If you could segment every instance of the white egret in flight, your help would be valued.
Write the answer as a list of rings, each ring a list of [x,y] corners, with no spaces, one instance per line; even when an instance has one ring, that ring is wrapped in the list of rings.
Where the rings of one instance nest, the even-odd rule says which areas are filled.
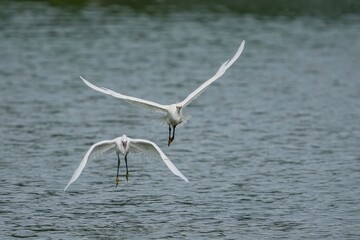
[[[112,152],[116,151],[118,162],[117,172],[116,179],[116,186],[118,186],[119,179],[120,157],[119,155],[125,155],[126,173],[126,179],[128,182],[128,174],[127,155],[130,153],[143,153],[152,155],[161,158],[167,166],[173,173],[181,178],[185,181],[188,182],[187,178],[183,175],[167,157],[159,147],[154,143],[150,141],[142,139],[132,139],[123,134],[123,136],[116,138],[112,140],[107,140],[101,141],[92,145],[87,152],[65,188],[64,191],[79,177],[89,159],[94,159]]]
[[[164,116],[161,120],[168,124],[169,128],[168,147],[174,139],[175,135],[175,129],[178,124],[186,122],[187,118],[182,115],[182,109],[190,103],[196,98],[213,82],[223,75],[230,66],[238,59],[242,52],[246,41],[243,41],[233,57],[229,60],[223,63],[215,74],[201,85],[194,91],[185,98],[182,102],[166,105],[161,104],[146,100],[130,96],[115,92],[109,89],[103,87],[99,87],[91,83],[80,76],[86,85],[95,90],[114,97],[124,100],[133,105],[143,107],[155,112],[159,112],[164,114]],[[172,128],[174,130],[171,137],[171,132]]]

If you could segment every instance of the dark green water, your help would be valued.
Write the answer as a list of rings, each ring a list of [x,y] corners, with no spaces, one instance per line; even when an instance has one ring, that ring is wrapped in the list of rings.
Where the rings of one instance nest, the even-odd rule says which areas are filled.
[[[144,5],[132,0],[123,6],[110,1],[78,1],[74,3],[55,1],[3,1],[0,5],[0,239],[26,238],[31,239],[314,239],[357,239],[360,233],[360,211],[359,206],[360,186],[360,21],[358,3],[347,0],[336,6],[335,1],[314,3],[294,1],[290,6],[279,0],[269,5],[259,1],[227,1],[223,6],[212,3],[182,4],[151,2]],[[170,148],[166,147],[168,128],[151,122],[158,116],[96,92],[85,86],[79,78],[81,74],[93,83],[127,94],[166,104],[181,100],[213,74],[224,61],[231,57],[243,39],[247,42],[242,56],[228,71],[184,111],[193,116],[186,125],[178,129],[176,140]],[[115,189],[116,156],[109,156],[90,163],[76,182],[64,193],[64,188],[87,149],[94,143],[106,139],[112,139],[123,134],[136,138],[145,138],[156,142],[189,180],[187,184],[172,174],[161,161],[129,155],[129,183],[122,179],[119,188]]]

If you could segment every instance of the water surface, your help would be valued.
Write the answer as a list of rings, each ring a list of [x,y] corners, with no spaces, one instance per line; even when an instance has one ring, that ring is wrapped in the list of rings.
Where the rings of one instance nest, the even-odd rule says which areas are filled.
[[[355,15],[342,15],[335,19],[318,16],[300,16],[290,17],[244,14],[224,10],[202,11],[168,11],[159,15],[118,5],[94,6],[88,4],[66,8],[35,2],[5,3],[6,8],[1,8],[0,55],[0,238],[5,239],[17,238],[52,239],[349,239],[357,239],[359,235],[360,109],[360,18]],[[217,81],[184,111],[192,117],[186,125],[178,129],[176,138],[171,148],[167,147],[167,127],[151,123],[159,116],[91,90],[77,76],[82,75],[93,83],[127,94],[166,104],[181,100],[213,74],[223,62],[233,55],[243,39],[247,41],[243,54],[221,79]],[[116,159],[113,155],[91,162],[67,192],[62,191],[86,150],[95,142],[116,137],[124,134],[136,138],[145,138],[156,142],[189,180],[189,185],[172,174],[161,161],[145,159],[141,156],[129,155],[129,183],[121,178],[120,187],[115,189]]]

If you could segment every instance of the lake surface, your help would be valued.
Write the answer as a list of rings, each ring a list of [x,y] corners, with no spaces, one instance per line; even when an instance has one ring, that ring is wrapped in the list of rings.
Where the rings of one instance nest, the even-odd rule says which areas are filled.
[[[0,16],[0,239],[27,238],[32,239],[358,239],[360,232],[360,20],[359,14],[344,14],[337,17],[313,15],[286,16],[269,14],[243,14],[220,8],[200,10],[172,9],[160,13],[116,5],[103,6],[88,4],[69,6],[48,5],[44,2],[10,1],[1,3]],[[247,41],[243,54],[229,70],[183,112],[192,116],[185,126],[177,128],[176,138],[171,147],[167,147],[168,127],[152,123],[159,116],[90,89],[79,78],[79,74],[98,85],[126,94],[166,104],[182,100],[215,72],[221,64],[233,55],[243,39]],[[95,142],[123,135],[135,138],[143,138],[155,141],[189,180],[188,184],[172,174],[160,160],[129,154],[129,183],[122,176],[119,187],[115,188],[117,159],[115,154],[90,162],[76,182],[64,193],[64,188],[88,148]],[[125,173],[124,161],[120,172]]]

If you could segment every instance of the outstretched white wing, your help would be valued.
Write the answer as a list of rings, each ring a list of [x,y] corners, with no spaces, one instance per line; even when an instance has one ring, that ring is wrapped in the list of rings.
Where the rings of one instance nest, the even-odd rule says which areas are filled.
[[[85,79],[81,76],[80,77],[86,85],[95,90],[114,97],[127,101],[127,102],[136,106],[143,107],[152,111],[157,112],[167,113],[167,106],[150,101],[145,100],[138,98],[125,95],[115,92],[109,89],[103,87],[99,87],[91,83]]]
[[[180,103],[182,106],[186,106],[187,105],[193,100],[199,96],[209,85],[223,75],[226,71],[238,58],[241,54],[243,50],[245,43],[243,40],[240,46],[235,54],[232,59],[227,61],[223,63],[214,76],[210,78],[210,79],[206,81],[199,87],[189,95],[187,96],[185,100],[184,100]]]
[[[153,155],[158,155],[156,156],[161,157],[164,162],[167,166],[173,173],[181,178],[185,181],[188,182],[188,180],[175,166],[167,157],[159,147],[154,143],[150,141],[142,139],[130,139],[130,151],[138,153],[139,152],[149,153]]]
[[[105,140],[92,145],[85,155],[77,169],[75,171],[69,182],[65,188],[64,191],[77,179],[83,170],[86,164],[89,159],[94,159],[106,154],[107,154],[115,150],[115,141],[113,140]]]

